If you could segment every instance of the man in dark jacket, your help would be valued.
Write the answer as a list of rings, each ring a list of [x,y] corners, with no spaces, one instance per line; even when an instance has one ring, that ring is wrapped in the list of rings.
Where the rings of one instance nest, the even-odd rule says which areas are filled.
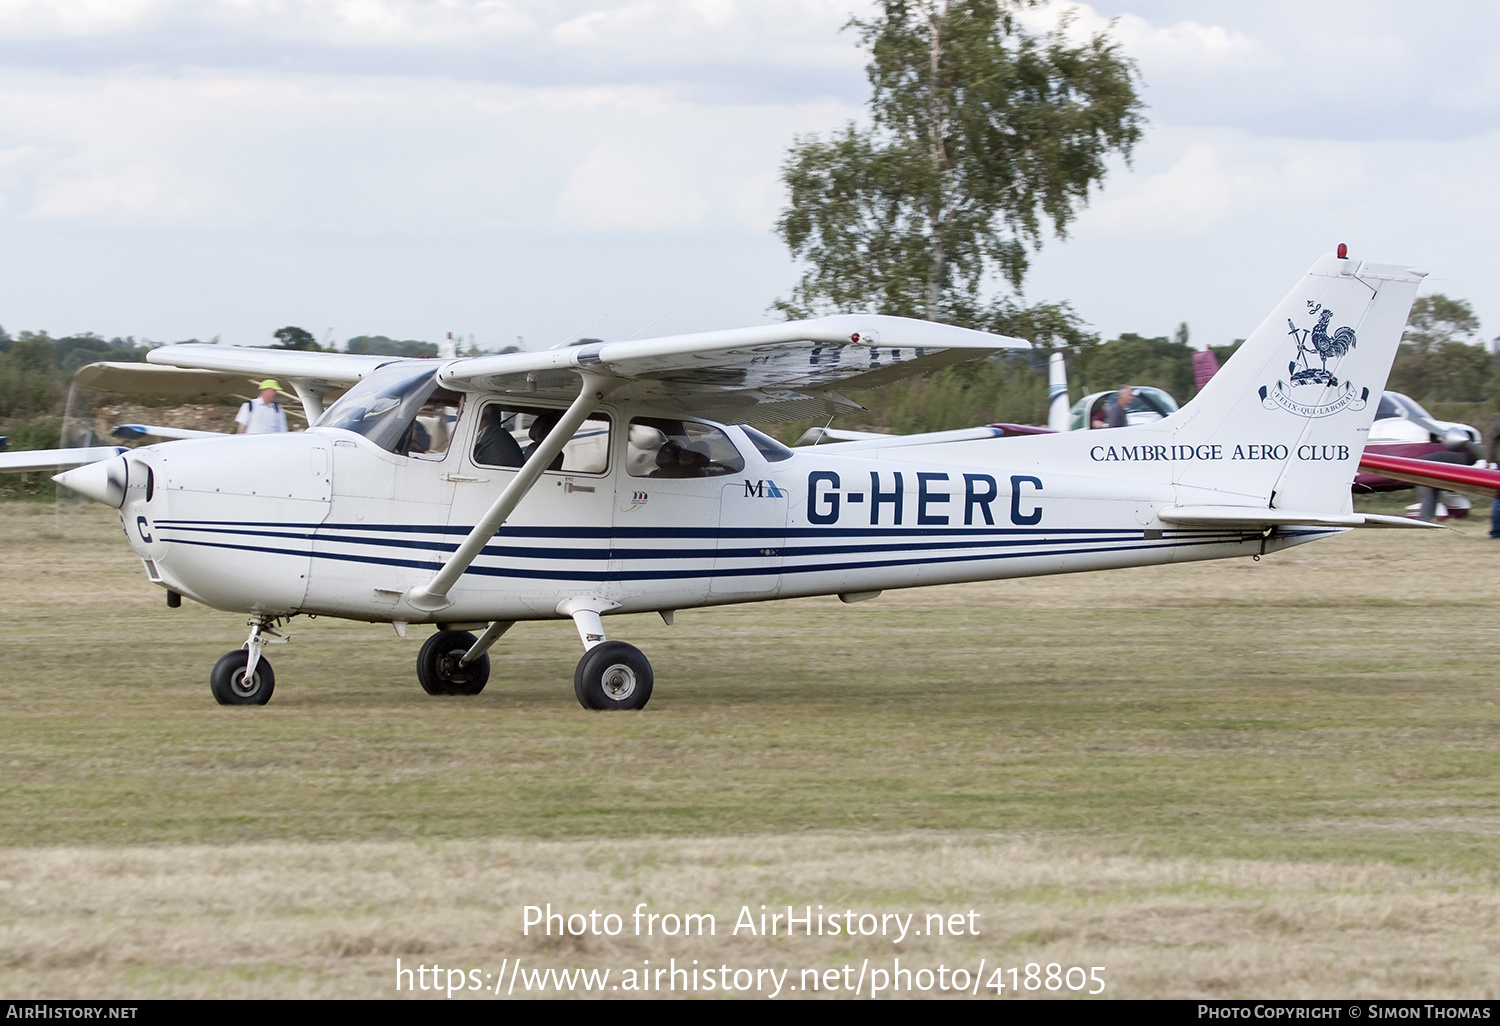
[[[1492,418],[1485,434],[1485,453],[1484,458],[1487,466],[1494,469],[1500,461],[1500,426],[1500,412],[1497,412]],[[1491,512],[1491,526],[1489,534],[1490,539],[1500,539],[1500,498],[1496,498],[1492,503]]]

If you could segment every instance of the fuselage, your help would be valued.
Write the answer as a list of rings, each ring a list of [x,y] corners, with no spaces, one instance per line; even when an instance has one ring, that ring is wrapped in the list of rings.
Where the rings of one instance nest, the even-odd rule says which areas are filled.
[[[1030,459],[1006,462],[1023,438],[968,444],[955,462],[941,461],[942,447],[926,447],[920,458],[786,449],[750,429],[635,415],[628,405],[603,404],[577,437],[572,466],[546,472],[451,591],[452,606],[428,614],[405,603],[406,589],[429,580],[516,472],[485,438],[479,410],[503,400],[471,397],[445,431],[444,450],[403,455],[353,431],[321,426],[303,433],[178,441],[130,452],[121,523],[153,582],[216,608],[266,615],[313,613],[363,620],[444,623],[557,618],[561,602],[585,596],[622,613],[828,594],[856,596],[897,588],[1250,555],[1325,536],[1329,530],[1173,529],[1154,514],[1179,498],[1170,481],[1055,474]],[[659,427],[682,424],[705,454],[694,467],[664,458]]]

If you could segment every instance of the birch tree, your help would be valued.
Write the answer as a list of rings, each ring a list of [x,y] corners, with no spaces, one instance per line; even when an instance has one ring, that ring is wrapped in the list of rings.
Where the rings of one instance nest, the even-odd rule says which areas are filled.
[[[1034,0],[883,0],[878,17],[850,22],[870,56],[867,72],[872,89],[869,125],[850,124],[828,138],[798,137],[782,169],[791,199],[775,230],[807,268],[790,297],[775,304],[787,317],[858,309],[989,327],[1025,312],[1003,288],[1020,292],[1031,254],[1049,231],[1061,237],[1104,177],[1112,153],[1128,159],[1144,127],[1134,65],[1104,33],[1076,45],[1067,39],[1067,20],[1043,36],[1028,32],[1017,16]]]

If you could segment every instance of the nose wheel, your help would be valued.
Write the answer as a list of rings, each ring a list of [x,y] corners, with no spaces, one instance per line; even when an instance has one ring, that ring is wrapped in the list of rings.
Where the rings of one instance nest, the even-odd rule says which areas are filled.
[[[261,658],[247,676],[246,672],[250,654],[247,650],[241,649],[227,653],[219,659],[212,672],[210,682],[212,695],[220,705],[264,705],[269,701],[274,690],[275,680],[274,673],[268,660]]]

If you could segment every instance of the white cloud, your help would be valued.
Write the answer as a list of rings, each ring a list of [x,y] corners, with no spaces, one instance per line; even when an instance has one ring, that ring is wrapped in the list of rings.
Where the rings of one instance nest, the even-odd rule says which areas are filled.
[[[631,231],[660,232],[697,226],[709,209],[709,204],[671,162],[609,144],[602,144],[595,147],[569,177],[555,204],[560,218],[569,228],[584,231]]]
[[[1118,41],[1126,54],[1153,70],[1172,67],[1261,69],[1275,66],[1279,60],[1263,43],[1251,36],[1221,25],[1206,25],[1190,19],[1159,26],[1136,14],[1126,13],[1113,18],[1103,16],[1090,5],[1062,1],[1024,12],[1021,21],[1034,31],[1050,31],[1065,14],[1071,19],[1067,35],[1076,44],[1104,32]]]
[[[70,3],[51,0],[0,0],[0,39],[13,40],[88,37],[118,33],[141,28],[174,7],[174,0],[74,0]]]
[[[1368,186],[1368,152],[1356,144],[1255,139],[1234,132],[1165,130],[1154,135],[1132,175],[1119,167],[1079,220],[1080,227],[1121,236],[1194,237],[1236,221],[1326,203]],[[1171,164],[1160,168],[1160,162],[1170,154]]]

